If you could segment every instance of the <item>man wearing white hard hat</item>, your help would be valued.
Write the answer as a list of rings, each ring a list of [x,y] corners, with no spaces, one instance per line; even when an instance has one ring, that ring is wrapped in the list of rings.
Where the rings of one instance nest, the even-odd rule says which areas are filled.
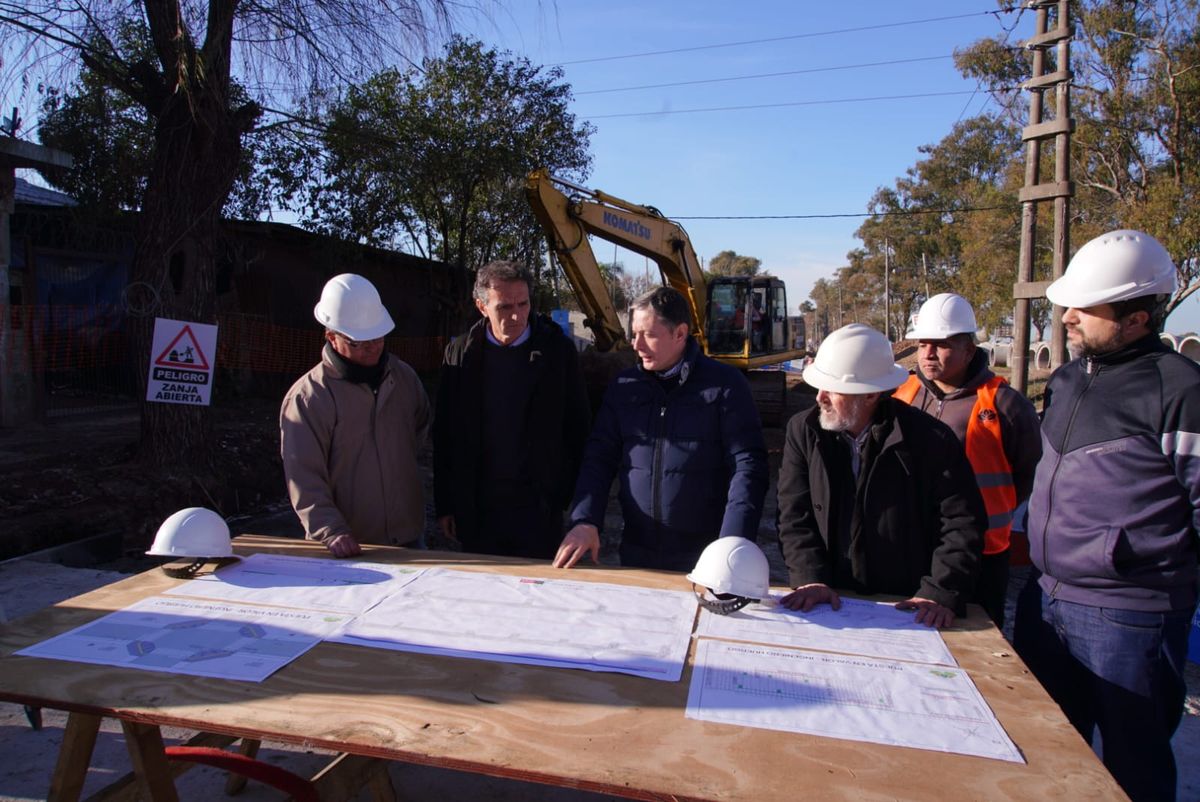
[[[1200,366],[1164,346],[1157,335],[1165,303],[1176,288],[1176,267],[1160,242],[1142,232],[1120,229],[1091,240],[1077,251],[1063,276],[1048,287],[1046,296],[1061,308],[1073,359],[1054,373],[1046,387],[1042,427],[1043,451],[1029,505],[1030,556],[1042,576],[1018,608],[1013,644],[1088,743],[1098,727],[1106,766],[1132,800],[1173,800],[1176,792],[1176,770],[1170,740],[1182,716],[1185,688],[1183,673],[1190,622],[1197,603],[1198,535],[1200,531]]]
[[[948,425],[964,445],[987,509],[988,521],[978,583],[972,600],[982,605],[998,628],[1003,628],[1009,574],[1010,542],[1014,511],[1029,497],[1041,448],[1039,419],[1032,403],[989,369],[985,351],[977,347],[975,337],[978,326],[970,303],[958,294],[942,293],[927,300],[919,310],[913,336],[919,341],[917,368],[893,395]]]
[[[986,522],[984,504],[961,444],[950,429],[932,417],[891,397],[891,392],[906,380],[908,372],[894,362],[891,345],[881,333],[861,324],[850,324],[830,334],[821,344],[813,363],[804,370],[804,382],[818,389],[817,406],[789,420],[778,484],[779,539],[794,591],[782,600],[787,607],[808,611],[821,602],[839,608],[838,588],[861,594],[882,593],[903,596],[898,608],[916,610],[916,621],[939,628],[951,625],[956,615],[962,615],[975,585]]]
[[[384,349],[384,336],[395,327],[372,282],[355,274],[341,274],[327,281],[313,315],[326,329],[321,361],[290,388],[283,401],[280,419],[283,465],[290,499],[309,539],[322,541],[336,557],[360,555],[360,544],[415,545],[422,542],[425,520],[421,473],[416,458],[427,437],[431,417],[429,400],[414,369]]]

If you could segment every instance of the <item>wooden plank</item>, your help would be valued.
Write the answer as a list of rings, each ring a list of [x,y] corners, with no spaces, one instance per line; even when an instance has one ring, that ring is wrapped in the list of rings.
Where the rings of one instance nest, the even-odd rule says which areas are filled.
[[[1044,88],[1068,81],[1072,78],[1070,71],[1060,70],[1055,72],[1036,77],[1031,78],[1022,83],[1021,87],[1026,90],[1031,90]]]
[[[1026,126],[1022,131],[1022,138],[1024,142],[1036,139],[1044,139],[1075,131],[1075,118],[1064,118]]]
[[[122,720],[122,725],[138,788],[143,798],[155,802],[178,802],[178,797],[169,768],[159,727],[135,722]]]
[[[242,775],[230,772],[226,775],[225,792],[227,796],[234,796],[243,791],[249,779]],[[242,740],[238,752],[246,757],[255,758],[259,752],[261,740],[247,738]]]
[[[1046,289],[1052,282],[1048,280],[1047,281],[1027,282],[1018,282],[1014,284],[1013,295],[1014,299],[1019,299],[1024,298],[1029,299],[1044,298]]]
[[[79,799],[90,763],[101,720],[100,716],[83,713],[71,713],[68,718],[47,798],[48,802],[72,802]]]
[[[1023,46],[1027,49],[1052,46],[1065,39],[1070,38],[1073,34],[1073,30],[1070,26],[1064,28],[1060,27],[1034,36],[1024,42]]]
[[[1019,201],[1023,203],[1062,197],[1070,197],[1074,195],[1074,183],[1070,181],[1041,184],[1033,186],[1022,187],[1019,192]]]
[[[59,707],[110,711],[123,719],[223,733],[632,797],[756,800],[794,797],[799,776],[810,793],[821,798],[889,798],[1122,799],[1121,790],[985,616],[976,608],[944,636],[954,656],[971,675],[1000,722],[1026,758],[1028,765],[695,721],[684,717],[691,668],[676,684],[623,675],[387,651],[324,642],[261,683],[245,683],[10,656],[13,651],[180,583],[155,570],[0,628],[0,699],[51,699]],[[366,546],[364,559],[400,564],[689,590],[683,574],[607,567],[557,570],[545,563],[464,554]],[[329,558],[323,545],[294,540],[243,536],[234,541],[237,554],[267,552]]]
[[[134,772],[129,772],[88,797],[85,802],[136,802],[140,794],[138,781]],[[193,736],[183,743],[188,746],[203,746],[217,748],[224,748],[238,739],[232,736],[201,732]],[[172,779],[177,778],[198,764],[181,761],[168,761],[167,765]]]
[[[320,799],[332,802],[352,799],[370,781],[376,781],[375,776],[381,767],[386,775],[387,761],[344,753],[339,755],[311,779]],[[377,786],[371,790],[376,791]]]

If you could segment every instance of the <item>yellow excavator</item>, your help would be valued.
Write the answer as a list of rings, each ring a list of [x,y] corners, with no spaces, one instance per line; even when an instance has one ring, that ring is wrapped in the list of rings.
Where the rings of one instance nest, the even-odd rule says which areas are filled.
[[[691,330],[706,355],[746,371],[764,424],[781,424],[785,410],[786,378],[780,370],[758,370],[805,356],[794,339],[789,320],[785,284],[773,276],[722,276],[706,281],[685,229],[651,206],[635,204],[597,190],[585,188],[539,169],[527,176],[526,193],[532,209],[545,230],[552,253],[570,281],[599,351],[630,348],[623,323],[613,303],[587,236],[595,236],[647,257],[657,264],[663,281],[687,297],[693,314]]]

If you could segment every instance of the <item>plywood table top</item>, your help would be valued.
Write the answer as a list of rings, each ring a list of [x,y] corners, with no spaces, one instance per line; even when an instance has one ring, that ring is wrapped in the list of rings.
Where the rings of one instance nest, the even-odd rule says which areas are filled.
[[[260,684],[13,656],[13,652],[179,584],[156,569],[50,607],[0,629],[0,699],[122,719],[290,743],[648,799],[770,800],[815,795],[822,799],[1125,799],[1115,782],[978,607],[944,637],[1026,759],[1026,764],[696,721],[684,717],[691,672],[691,654],[681,682],[671,683],[618,674],[522,665],[322,643]],[[690,587],[680,574],[629,569],[583,568],[565,573],[541,562],[385,547],[365,547],[364,560],[677,589]],[[328,556],[322,545],[247,534],[235,540],[236,552]]]

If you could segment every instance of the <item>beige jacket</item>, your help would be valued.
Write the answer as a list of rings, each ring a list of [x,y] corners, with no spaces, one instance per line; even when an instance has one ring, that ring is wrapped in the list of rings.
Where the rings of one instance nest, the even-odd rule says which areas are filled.
[[[416,457],[426,440],[431,418],[429,400],[415,370],[391,354],[377,395],[367,385],[345,381],[325,351],[320,362],[290,388],[283,401],[280,418],[282,460],[290,498],[308,538],[322,542],[341,534],[350,534],[360,543],[400,545],[414,542],[423,534],[425,514],[422,477]]]

